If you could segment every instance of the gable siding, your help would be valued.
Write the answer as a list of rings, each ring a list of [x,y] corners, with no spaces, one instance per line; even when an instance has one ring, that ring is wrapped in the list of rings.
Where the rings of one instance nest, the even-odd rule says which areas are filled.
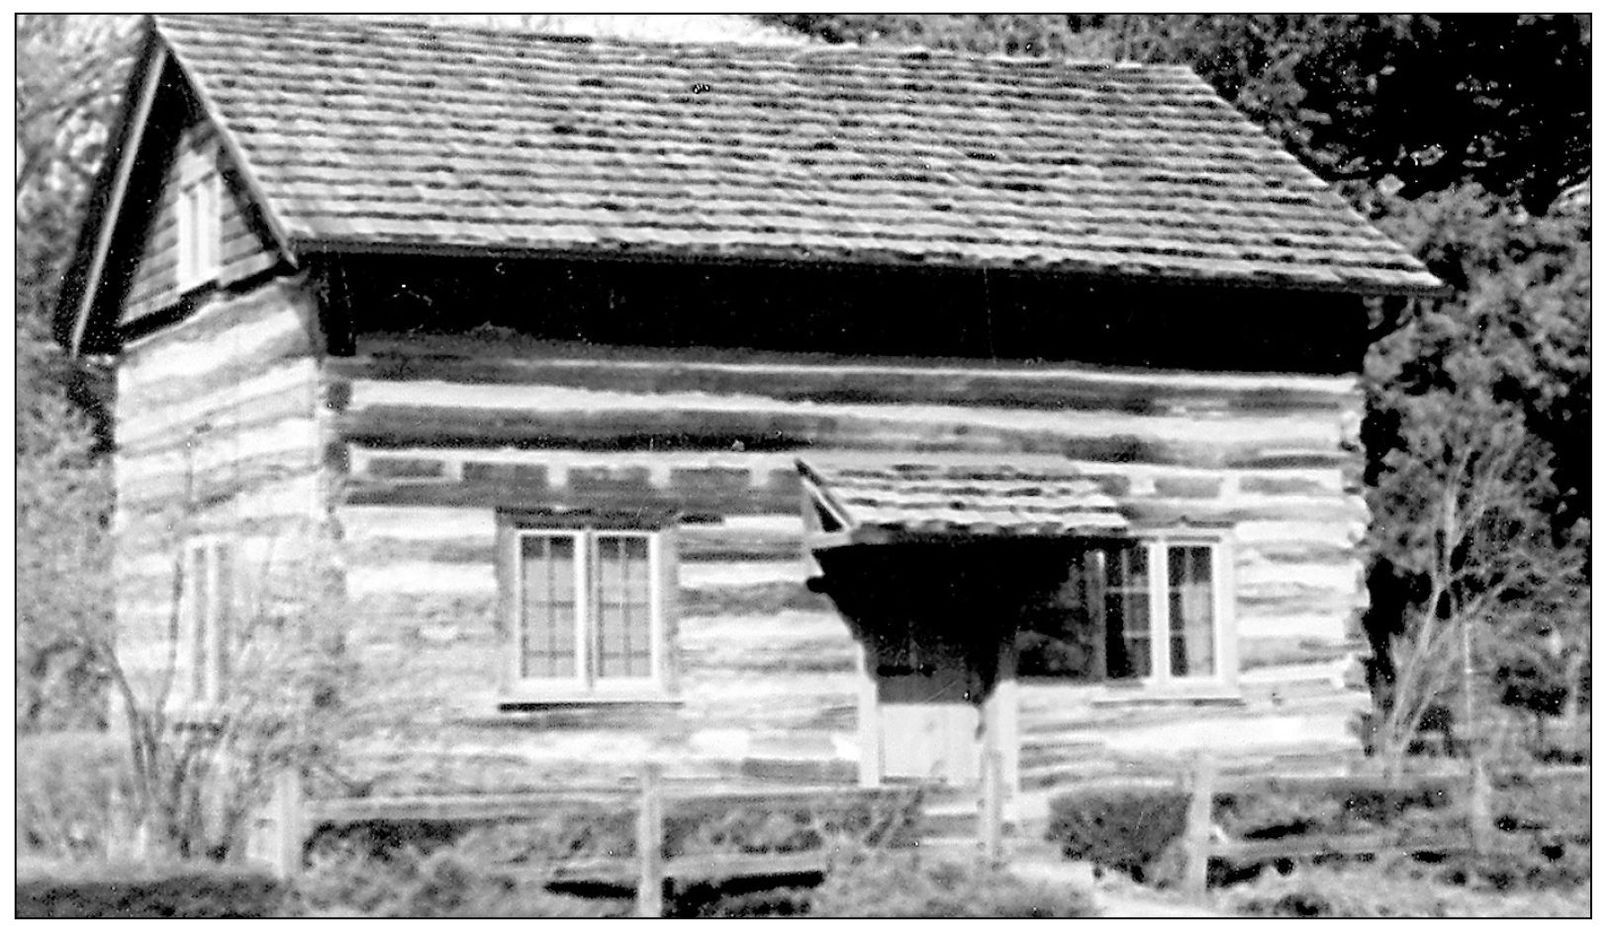
[[[1235,524],[1237,632],[1244,703],[1212,710],[1173,703],[1093,705],[1094,687],[1066,696],[1027,685],[1022,707],[1028,781],[1065,761],[1067,723],[1119,716],[1112,735],[1075,738],[1083,758],[1121,764],[1126,753],[1168,759],[1184,739],[1167,733],[1182,722],[1201,732],[1232,719],[1258,726],[1272,717],[1319,719],[1269,739],[1257,748],[1335,753],[1348,748],[1343,719],[1365,696],[1344,686],[1339,667],[1360,651],[1352,616],[1365,602],[1356,546],[1367,516],[1358,481],[1360,394],[1344,377],[1112,373],[1088,369],[999,370],[799,363],[706,363],[610,358],[490,358],[473,343],[424,355],[404,341],[369,340],[360,357],[328,361],[325,387],[346,473],[339,516],[348,541],[350,604],[373,636],[355,651],[390,660],[375,673],[388,701],[443,749],[482,749],[559,769],[583,754],[626,763],[651,754],[703,769],[789,759],[821,775],[846,777],[857,753],[858,650],[829,599],[807,591],[796,455],[827,464],[1074,462],[1137,521],[1219,520]],[[501,739],[483,731],[496,711],[500,649],[493,516],[499,505],[615,509],[673,506],[701,522],[679,527],[677,644],[681,705],[641,711],[536,712]],[[599,725],[610,728],[607,747],[590,745]]]
[[[307,615],[320,606],[335,577],[327,554],[327,490],[321,470],[322,426],[316,414],[318,372],[311,331],[314,303],[299,280],[281,277],[244,293],[212,293],[192,316],[123,347],[117,374],[114,477],[117,497],[113,532],[119,655],[141,692],[154,697],[171,667],[178,561],[188,537],[221,537],[234,542],[242,591],[262,592],[255,614]]]
[[[126,324],[173,306],[181,295],[177,279],[177,198],[179,162],[178,153],[194,145],[216,144],[218,135],[211,122],[201,121],[184,130],[169,157],[158,197],[158,205],[144,238],[142,253],[120,313],[120,323]],[[219,286],[228,286],[266,270],[277,262],[278,256],[272,244],[251,223],[244,210],[245,190],[229,166],[229,159],[214,149],[221,166],[221,234]]]

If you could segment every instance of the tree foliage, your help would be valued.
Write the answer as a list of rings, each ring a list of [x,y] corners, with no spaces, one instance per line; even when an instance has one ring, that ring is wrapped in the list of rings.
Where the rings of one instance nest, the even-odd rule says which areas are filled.
[[[1410,202],[1390,197],[1379,203],[1379,222],[1459,290],[1456,297],[1410,305],[1400,327],[1373,345],[1366,367],[1373,549],[1380,558],[1372,577],[1372,607],[1366,623],[1375,649],[1371,672],[1387,736],[1401,735],[1432,699],[1450,698],[1453,634],[1469,623],[1476,629],[1474,658],[1487,698],[1556,714],[1577,700],[1588,645],[1589,427],[1589,226],[1587,216],[1567,211],[1532,217],[1472,183]]]
[[[60,281],[76,237],[88,189],[104,151],[107,129],[127,72],[132,17],[22,15],[17,24],[16,110],[17,126],[16,226],[17,378],[17,723],[19,733],[100,723],[101,668],[84,642],[86,635],[110,633],[110,479],[104,455],[111,443],[105,369],[66,357],[50,338],[50,321]]]
[[[138,19],[130,16],[26,14],[18,16],[15,108],[18,161],[15,182],[17,245],[16,280],[19,318],[50,319],[62,276],[78,234],[91,184],[105,154],[110,130],[133,60]]]
[[[35,323],[22,318],[18,327],[16,433],[17,730],[20,735],[50,729],[93,726],[101,720],[99,665],[82,643],[85,629],[101,635],[109,631],[110,604],[109,565],[110,477],[103,455],[98,454],[92,423],[68,395],[75,372]]]

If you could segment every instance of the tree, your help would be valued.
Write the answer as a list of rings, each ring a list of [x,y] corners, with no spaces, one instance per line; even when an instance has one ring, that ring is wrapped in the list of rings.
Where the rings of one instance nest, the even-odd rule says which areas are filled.
[[[17,17],[16,112],[18,165],[15,180],[18,316],[48,320],[55,306],[58,287],[78,233],[90,187],[103,158],[110,131],[133,60],[139,19],[131,16],[67,16],[56,14],[25,14]]]
[[[1391,671],[1385,681],[1377,749],[1392,766],[1402,760],[1431,706],[1458,698],[1471,732],[1481,715],[1474,705],[1492,703],[1491,693],[1474,699],[1475,677],[1494,678],[1501,666],[1542,661],[1537,644],[1548,630],[1574,631],[1582,550],[1576,546],[1557,547],[1544,504],[1550,496],[1548,450],[1532,439],[1518,410],[1494,398],[1492,366],[1469,354],[1448,362],[1462,388],[1397,398],[1402,445],[1387,454],[1383,474],[1371,492],[1372,509],[1391,515],[1376,519],[1372,535],[1376,554],[1402,573],[1416,577],[1422,592],[1404,603],[1396,631],[1386,636]]]
[[[62,274],[69,258],[88,189],[102,155],[108,124],[126,75],[132,17],[22,15],[17,22],[16,112],[17,122],[16,228],[17,374],[17,722],[19,734],[64,727],[96,726],[103,721],[101,672],[80,631],[110,632],[109,544],[111,489],[104,456],[110,445],[109,384],[103,367],[67,358],[50,340],[50,320]]]
[[[1557,713],[1577,701],[1587,655],[1588,505],[1589,395],[1589,228],[1586,215],[1529,215],[1473,184],[1410,202],[1386,196],[1377,203],[1380,223],[1461,291],[1454,297],[1409,305],[1401,325],[1374,345],[1367,361],[1367,437],[1373,549],[1380,558],[1371,575],[1372,607],[1364,622],[1372,644],[1371,677],[1387,739],[1413,734],[1413,722],[1431,702],[1449,699],[1449,633],[1474,627],[1482,707],[1500,701],[1535,712]]]
[[[164,659],[155,674],[132,662],[107,634],[84,639],[109,678],[121,716],[117,727],[129,746],[133,807],[142,857],[225,857],[243,847],[251,812],[262,804],[277,773],[334,767],[352,717],[340,711],[340,681],[352,671],[341,648],[342,630],[334,615],[323,614],[288,589],[308,588],[296,578],[310,579],[320,558],[304,538],[293,538],[285,563],[272,554],[229,595],[239,613],[221,650],[222,694],[201,706],[182,693],[181,663],[176,636],[165,635]],[[184,548],[181,544],[173,566],[172,625],[180,626]]]
[[[68,394],[73,372],[35,320],[19,319],[17,359],[16,483],[17,681],[16,723],[19,736],[48,729],[94,727],[103,719],[99,670],[91,652],[82,643],[85,628],[100,634],[110,632],[110,562],[108,536],[111,502],[110,476],[91,422]]]

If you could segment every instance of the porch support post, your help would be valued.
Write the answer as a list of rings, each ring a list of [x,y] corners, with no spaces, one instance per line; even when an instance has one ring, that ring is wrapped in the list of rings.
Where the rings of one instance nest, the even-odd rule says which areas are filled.
[[[1014,635],[1010,634],[998,646],[995,686],[990,694],[986,720],[987,728],[986,747],[997,752],[1000,758],[1001,785],[1003,802],[1010,805],[1019,790],[1020,763],[1019,724],[1019,685],[1016,674],[1017,662]]]
[[[860,761],[859,775],[861,787],[873,787],[879,785],[882,779],[879,714],[876,678],[870,665],[865,641],[858,641],[858,701],[857,712]]]

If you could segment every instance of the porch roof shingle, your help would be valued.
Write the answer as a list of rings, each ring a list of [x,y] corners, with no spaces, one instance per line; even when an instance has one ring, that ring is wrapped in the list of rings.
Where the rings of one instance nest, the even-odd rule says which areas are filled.
[[[800,461],[797,465],[809,489],[850,535],[868,528],[897,535],[962,535],[978,537],[1079,536],[1122,534],[1128,523],[1113,499],[1104,494],[1100,486],[1068,465],[1049,464],[1032,468],[1010,465],[957,465],[910,463],[878,467],[827,467]]]
[[[1156,279],[1396,292],[1438,290],[1442,283],[1183,67],[994,58],[823,46],[662,45],[549,38],[511,31],[322,17],[162,15],[155,25],[236,147],[292,247],[612,254],[655,257],[805,260],[1030,269]]]

